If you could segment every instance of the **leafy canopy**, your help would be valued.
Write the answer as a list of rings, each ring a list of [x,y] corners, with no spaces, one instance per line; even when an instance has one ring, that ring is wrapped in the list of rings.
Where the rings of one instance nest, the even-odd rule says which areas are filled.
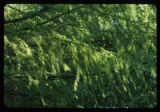
[[[80,108],[91,107],[98,107],[99,108],[104,107],[109,108],[120,107],[124,108],[149,107],[154,107],[156,104],[156,53],[156,9],[154,5],[128,4],[79,4],[75,5],[69,4],[58,4],[54,5],[50,4],[7,4],[4,9],[4,76],[5,94],[4,101],[7,106],[16,107],[64,107],[76,107]]]

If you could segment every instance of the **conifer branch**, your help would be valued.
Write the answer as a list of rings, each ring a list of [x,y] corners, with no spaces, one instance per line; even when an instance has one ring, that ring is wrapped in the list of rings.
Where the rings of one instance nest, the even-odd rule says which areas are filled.
[[[20,10],[10,6],[6,6],[20,13],[21,14],[22,14],[25,13]]]
[[[81,6],[72,10],[70,10],[57,16],[53,17],[49,19],[44,22],[38,24],[35,26],[39,26],[49,23],[49,22],[54,20],[58,18],[73,12],[83,7],[85,7],[85,5],[84,5],[82,6]],[[31,28],[22,28],[24,29],[20,30],[21,31],[31,30]]]
[[[56,21],[54,22],[56,23],[68,26],[79,28],[85,28],[87,27],[82,27],[71,24],[67,23],[63,23]]]
[[[53,17],[49,19],[44,22],[40,23],[40,25],[42,25],[46,24],[51,21],[63,16],[73,12],[83,7],[85,7],[83,6],[85,5],[81,6],[72,10],[70,10],[55,17]]]
[[[20,22],[25,20],[30,19],[34,17],[38,16],[42,13],[48,10],[48,8],[44,8],[39,11],[26,16],[21,17],[23,18],[19,18],[12,20],[4,21],[4,24],[13,23]]]
[[[60,73],[55,75],[49,72],[45,73],[49,76],[47,78],[43,78],[43,81],[44,80],[51,80],[62,79],[66,79],[75,78],[75,75],[73,73],[69,72]],[[36,74],[36,72],[30,72],[24,71],[20,71],[18,72],[9,72],[5,73],[8,75],[6,76],[10,76],[14,78],[18,78],[22,79],[20,78],[26,79],[27,77],[27,75],[23,75],[27,73],[32,74]],[[38,78],[33,75],[34,80],[35,79],[39,79],[39,78]],[[41,77],[40,80],[41,79],[42,79]]]

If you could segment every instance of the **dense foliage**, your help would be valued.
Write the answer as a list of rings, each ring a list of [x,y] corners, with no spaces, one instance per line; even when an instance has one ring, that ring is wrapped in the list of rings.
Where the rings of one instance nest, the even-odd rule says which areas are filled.
[[[141,108],[146,107],[150,108],[156,106],[156,75],[157,77],[156,68],[157,51],[156,44],[156,9],[154,5],[106,4],[86,4],[79,4],[75,5],[71,4],[58,4],[54,5],[48,4],[9,4],[4,7],[4,89],[4,102],[6,106],[13,107],[66,107],[85,108],[89,107],[94,108],[111,108],[119,107],[124,108]]]

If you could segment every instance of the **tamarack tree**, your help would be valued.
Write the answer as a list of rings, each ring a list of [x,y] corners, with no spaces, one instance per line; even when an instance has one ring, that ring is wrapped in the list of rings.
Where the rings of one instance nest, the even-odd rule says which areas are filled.
[[[135,4],[129,5],[121,4],[79,4],[75,5],[69,4],[58,4],[54,5],[46,4],[7,4],[4,9],[4,102],[7,107],[53,107],[98,108],[140,108],[144,107],[151,108],[156,106],[156,55],[156,9],[154,5],[145,5]]]

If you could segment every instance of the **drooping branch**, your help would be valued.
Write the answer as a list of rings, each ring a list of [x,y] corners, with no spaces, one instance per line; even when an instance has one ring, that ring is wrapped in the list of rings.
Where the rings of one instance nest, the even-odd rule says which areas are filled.
[[[68,26],[79,28],[85,28],[87,27],[82,27],[78,26],[68,23],[63,23],[56,21],[54,22],[56,23]]]
[[[70,10],[66,12],[56,16],[49,19],[44,22],[40,23],[39,23],[35,26],[41,26],[50,22],[51,21],[56,20],[58,18],[73,12],[81,8],[85,7],[85,5],[81,6],[72,10]],[[32,29],[27,27],[22,29],[19,31],[23,31],[30,30]]]
[[[33,79],[37,79],[50,80],[62,79],[66,79],[75,78],[75,75],[73,73],[69,72],[60,73],[55,75],[49,72],[46,72],[46,73],[48,77],[46,78],[40,78],[36,77],[33,75]],[[27,75],[23,75],[29,73],[27,74],[36,74],[36,72],[21,71],[17,72],[13,71],[15,72],[10,72],[4,73],[7,75],[5,76],[10,76],[14,78],[26,79],[29,77]]]
[[[6,6],[8,7],[15,10],[16,11],[22,14],[25,13],[20,10],[10,6]]]
[[[33,13],[29,15],[23,16],[22,18],[18,18],[13,20],[4,21],[4,24],[13,23],[20,22],[25,20],[30,19],[36,16],[38,16],[42,13],[48,10],[47,6],[46,8],[44,8],[37,12]]]
[[[72,10],[70,10],[55,17],[53,17],[49,19],[44,22],[40,23],[40,25],[42,25],[46,24],[51,21],[63,16],[73,12],[81,8],[85,7],[85,5],[83,5],[79,7]]]

